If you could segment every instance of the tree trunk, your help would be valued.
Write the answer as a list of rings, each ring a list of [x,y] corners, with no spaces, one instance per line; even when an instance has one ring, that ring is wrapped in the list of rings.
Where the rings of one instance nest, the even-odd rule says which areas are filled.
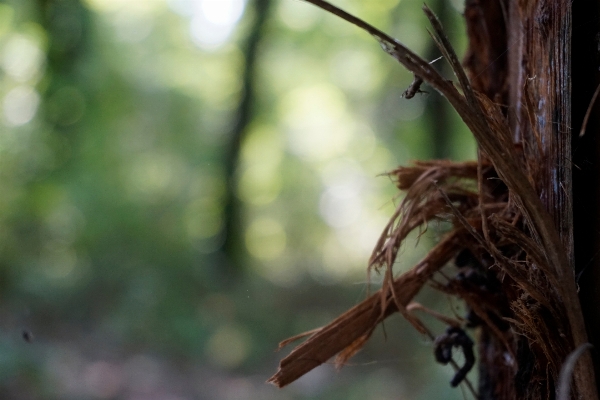
[[[497,103],[506,105],[505,114],[510,122],[516,147],[522,152],[531,176],[542,178],[533,183],[544,205],[552,216],[572,267],[575,261],[573,219],[573,207],[578,208],[585,189],[577,187],[573,198],[572,159],[572,140],[580,131],[572,129],[573,118],[580,124],[595,87],[598,69],[597,56],[591,66],[573,64],[574,72],[581,68],[585,70],[589,87],[583,82],[574,80],[575,89],[582,95],[572,99],[579,109],[572,108],[571,64],[573,60],[583,64],[582,51],[598,52],[593,43],[597,29],[598,4],[592,1],[586,6],[575,6],[588,11],[576,13],[575,26],[585,26],[587,17],[587,30],[593,25],[592,31],[582,44],[574,42],[574,47],[579,53],[572,53],[571,30],[573,25],[572,2],[565,0],[467,0],[465,15],[470,46],[465,61],[473,87]],[[520,339],[517,352],[519,370],[514,379],[506,375],[495,359],[487,359],[485,355],[495,353],[493,347],[498,345],[488,340],[483,332],[480,343],[480,399],[504,398],[499,393],[508,393],[512,390],[498,390],[498,386],[512,387],[518,398],[539,398],[544,391],[533,388],[528,376],[528,367],[533,362],[525,338]],[[580,217],[578,238],[586,234],[591,240],[586,240],[577,259],[580,264],[590,260],[593,244],[598,242],[598,228],[591,232],[585,211]],[[587,287],[580,295],[589,306],[586,315],[589,319],[586,324],[591,337],[599,337],[598,314],[598,307],[593,307],[595,300]],[[594,221],[600,220],[598,209],[599,191],[595,189],[592,196],[581,205],[591,210]],[[588,139],[593,141],[594,147],[590,146],[583,157],[597,157],[598,140]],[[593,372],[590,368],[575,375],[575,382],[587,373],[587,379],[593,379]],[[596,165],[584,179],[599,179]],[[550,382],[547,396],[554,397],[556,382]],[[583,356],[579,364],[591,363],[589,353]],[[596,267],[593,276],[596,281],[600,280],[600,275]],[[577,37],[583,36],[582,28],[577,28]],[[597,124],[589,127],[597,130]]]

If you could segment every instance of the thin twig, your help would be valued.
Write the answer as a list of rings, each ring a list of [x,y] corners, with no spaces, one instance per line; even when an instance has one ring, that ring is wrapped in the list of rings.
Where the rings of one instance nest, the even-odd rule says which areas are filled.
[[[418,93],[428,93],[419,89],[424,82],[423,79],[419,76],[413,73],[414,77],[414,78],[412,82],[407,89],[403,94],[404,99],[411,99]],[[442,56],[439,57],[429,62],[430,65],[437,61],[438,61],[444,57]]]
[[[569,400],[570,384],[571,378],[576,364],[581,355],[587,350],[594,347],[589,343],[582,344],[569,354],[562,367],[559,376],[557,396],[557,400]]]
[[[430,310],[418,303],[412,303],[407,306],[407,310],[411,311],[419,309],[437,317],[435,314],[440,315],[432,310]],[[474,399],[478,399],[479,397],[472,384],[466,376],[462,381],[464,382],[471,393]],[[424,327],[425,334],[429,337],[431,341],[435,343],[436,338],[428,327],[422,322],[419,323]],[[450,357],[449,363],[457,373],[460,369],[460,368],[454,359]],[[414,318],[418,320],[418,317],[414,316]],[[450,325],[453,326],[453,324]]]
[[[600,85],[598,85],[597,89],[596,89],[586,112],[579,135],[579,137],[583,137],[586,131],[587,126],[590,115],[596,100],[600,92]]]

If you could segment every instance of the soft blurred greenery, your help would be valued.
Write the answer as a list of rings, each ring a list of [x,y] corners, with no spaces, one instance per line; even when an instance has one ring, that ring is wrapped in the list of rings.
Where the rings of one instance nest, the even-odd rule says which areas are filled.
[[[372,247],[399,199],[391,180],[379,175],[413,159],[440,157],[473,159],[475,147],[464,127],[431,90],[408,101],[401,96],[413,77],[383,51],[369,35],[300,0],[272,0],[263,26],[257,30],[256,0],[103,0],[7,0],[0,2],[0,356],[0,399],[377,399],[462,399],[462,390],[449,388],[452,369],[434,364],[430,343],[399,317],[392,317],[358,356],[339,372],[325,364],[282,391],[264,384],[288,349],[274,354],[278,341],[326,323],[374,291],[381,278],[374,274],[368,289],[366,266]],[[420,54],[434,59],[420,0],[339,0],[335,3],[388,32]],[[465,47],[460,5],[440,0],[429,4],[442,15],[448,33],[459,51]],[[403,249],[396,272],[410,268],[440,234],[441,227],[431,227],[416,247],[414,239]],[[256,67],[247,77],[248,37],[257,33]],[[448,302],[427,291],[418,300],[450,312]],[[244,98],[250,108],[248,121],[236,125]],[[238,152],[227,151],[237,134],[242,139]],[[428,320],[437,333],[444,327]],[[246,97],[247,80],[254,90]],[[225,207],[231,199],[235,213]],[[24,341],[24,331],[34,337]]]

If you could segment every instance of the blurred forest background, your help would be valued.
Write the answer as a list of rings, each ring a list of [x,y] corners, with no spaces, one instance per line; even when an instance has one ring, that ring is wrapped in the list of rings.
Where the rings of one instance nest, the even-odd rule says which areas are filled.
[[[366,267],[371,250],[399,198],[392,181],[381,174],[413,159],[474,159],[476,146],[456,116],[430,88],[409,101],[401,96],[413,77],[383,51],[369,35],[300,0],[3,0],[0,11],[0,399],[14,399],[239,400],[252,399],[463,399],[463,391],[449,387],[453,369],[435,364],[431,344],[397,316],[376,332],[367,347],[340,372],[326,364],[282,391],[265,383],[289,349],[274,352],[280,340],[325,324],[378,288],[381,278],[374,274],[368,289]],[[422,0],[338,0],[334,3],[376,25],[430,60],[437,57],[421,10]],[[442,17],[448,34],[460,53],[465,47],[460,1],[433,0],[428,5]],[[416,246],[406,246],[396,271],[412,266],[444,227],[431,227]],[[420,300],[427,304],[449,302],[424,292]],[[430,322],[439,334],[444,326]]]

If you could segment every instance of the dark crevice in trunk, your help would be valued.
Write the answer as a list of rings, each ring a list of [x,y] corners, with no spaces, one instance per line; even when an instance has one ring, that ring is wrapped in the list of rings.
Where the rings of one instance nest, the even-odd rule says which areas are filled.
[[[506,6],[499,0],[487,1],[467,0],[465,4],[465,21],[469,45],[463,61],[464,66],[474,89],[484,94],[493,101],[506,106],[508,101],[507,33]],[[512,368],[507,368],[503,360],[504,346],[495,337],[488,327],[480,327],[478,344],[479,366],[478,400],[494,400],[514,397],[515,385],[511,372]],[[521,351],[517,353],[520,365],[522,359],[534,357],[531,352]],[[519,370],[516,374],[523,380],[528,376]],[[527,346],[522,345],[523,340],[521,337],[518,341],[520,349]],[[507,111],[509,107],[503,107],[503,112]]]
[[[576,272],[580,289],[579,293],[589,338],[597,350],[593,353],[596,376],[600,376],[600,360],[598,350],[600,346],[600,174],[600,106],[597,102],[592,110],[585,135],[580,139],[579,134],[585,114],[594,93],[600,82],[600,1],[573,1],[572,60],[572,87],[573,155],[572,159],[575,261]]]

